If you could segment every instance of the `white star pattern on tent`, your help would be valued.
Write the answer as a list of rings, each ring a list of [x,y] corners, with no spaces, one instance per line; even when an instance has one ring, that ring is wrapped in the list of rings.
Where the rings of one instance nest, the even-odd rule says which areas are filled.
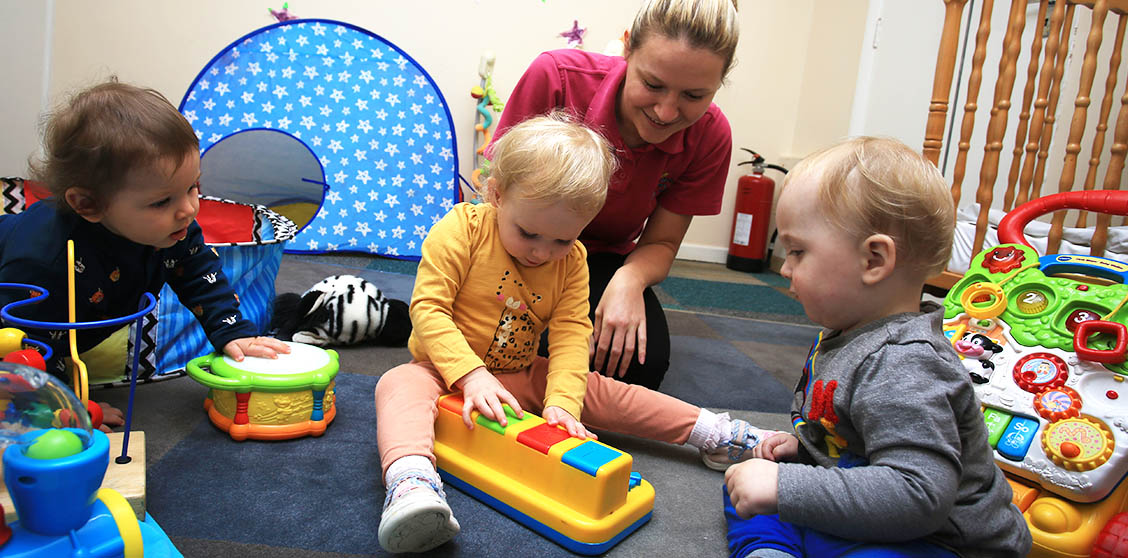
[[[286,246],[289,251],[314,252],[349,250],[417,260],[425,233],[456,203],[458,172],[452,121],[443,96],[425,71],[403,52],[380,37],[348,23],[326,20],[293,20],[259,29],[228,46],[205,67],[182,100],[181,111],[199,136],[201,152],[238,131],[263,128],[284,132],[304,143],[321,162],[326,188],[323,204],[310,223]]]

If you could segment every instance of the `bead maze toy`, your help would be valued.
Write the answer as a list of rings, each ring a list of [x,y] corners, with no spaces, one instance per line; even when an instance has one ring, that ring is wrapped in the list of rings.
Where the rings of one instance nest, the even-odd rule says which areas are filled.
[[[1064,254],[1038,256],[1021,231],[1032,218],[1051,211],[1073,207],[1128,215],[1128,192],[1104,191],[1054,194],[1016,208],[998,225],[1001,244],[975,256],[967,273],[949,292],[944,301],[944,329],[968,369],[981,402],[997,464],[1006,473],[1014,491],[1014,502],[1023,512],[1035,541],[1031,556],[1107,557],[1124,555],[1128,541],[1128,483],[1122,482],[1128,473],[1128,368],[1125,358],[1128,345],[1128,264],[1107,258]]]
[[[3,450],[4,481],[20,519],[0,528],[0,557],[53,558],[65,557],[100,558],[183,558],[149,514],[140,522],[126,499],[115,490],[101,487],[109,463],[110,445],[107,435],[93,428],[82,404],[72,391],[47,373],[22,364],[0,362],[0,397],[7,407],[0,425],[0,446]],[[62,429],[64,422],[75,426]]]
[[[111,444],[109,438],[95,427],[101,422],[100,407],[88,399],[87,369],[77,351],[76,330],[119,326],[140,320],[157,306],[155,298],[147,292],[141,297],[140,310],[132,315],[92,322],[75,321],[73,241],[68,241],[68,322],[48,322],[16,317],[12,311],[52,296],[44,287],[19,283],[0,283],[0,288],[25,290],[30,297],[7,304],[0,311],[3,322],[37,330],[64,330],[68,332],[75,390],[69,388],[44,371],[45,361],[52,357],[50,346],[29,338],[22,329],[0,328],[0,350],[5,353],[0,366],[0,402],[4,409],[0,422],[0,448],[3,452],[4,484],[19,519],[0,529],[0,557],[182,558],[155,521],[146,512],[142,522],[126,497],[112,488],[100,487],[107,476]],[[128,446],[139,354],[134,350],[130,390],[120,454],[114,461],[126,471],[132,461]],[[144,466],[137,471],[143,500]],[[138,346],[141,326],[137,323],[134,347]]]
[[[633,461],[630,455],[594,440],[581,440],[570,436],[563,429],[549,425],[541,418],[528,412],[519,420],[507,405],[508,424],[504,427],[474,411],[472,417],[478,427],[468,430],[462,420],[463,399],[460,393],[444,395],[438,401],[434,449],[440,474],[446,484],[456,487],[569,550],[578,554],[593,555],[605,552],[650,519],[655,495],[653,487],[638,474],[631,471]]]
[[[203,404],[213,424],[230,435],[233,440],[240,441],[247,439],[279,440],[322,435],[336,416],[334,380],[339,369],[338,353],[303,343],[286,342],[292,350],[289,354],[279,354],[277,359],[249,357],[240,362],[218,353],[199,357],[189,361],[186,368],[188,376],[211,389]]]

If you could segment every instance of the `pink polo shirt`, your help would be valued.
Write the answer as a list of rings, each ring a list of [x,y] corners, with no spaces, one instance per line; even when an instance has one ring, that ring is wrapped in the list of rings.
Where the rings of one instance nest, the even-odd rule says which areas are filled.
[[[720,212],[732,151],[730,125],[720,109],[713,103],[701,118],[690,127],[674,134],[660,144],[649,144],[633,149],[626,146],[619,132],[616,117],[616,99],[625,77],[627,64],[624,58],[571,49],[544,52],[534,60],[517,84],[498,123],[494,142],[510,127],[530,117],[547,113],[556,108],[566,108],[588,125],[604,134],[617,150],[620,167],[612,180],[604,208],[582,233],[580,239],[590,252],[629,253],[657,204],[674,213],[685,215],[714,215]]]

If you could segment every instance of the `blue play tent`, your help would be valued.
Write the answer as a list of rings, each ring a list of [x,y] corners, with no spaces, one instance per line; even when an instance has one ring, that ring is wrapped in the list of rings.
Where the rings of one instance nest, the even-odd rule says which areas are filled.
[[[427,231],[457,200],[458,167],[453,123],[445,99],[427,72],[402,50],[374,33],[350,24],[332,20],[304,19],[283,22],[253,31],[229,45],[203,68],[180,103],[180,110],[193,125],[201,142],[202,193],[266,207],[291,219],[302,229],[285,247],[290,252],[352,251],[417,260]]]

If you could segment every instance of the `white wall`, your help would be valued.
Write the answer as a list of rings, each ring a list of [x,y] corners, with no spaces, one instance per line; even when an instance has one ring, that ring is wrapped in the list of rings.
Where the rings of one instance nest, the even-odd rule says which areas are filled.
[[[0,34],[9,53],[0,58],[0,176],[24,176],[28,157],[35,152],[38,141],[37,121],[46,104],[48,42],[50,37],[50,20],[53,10],[53,2],[28,2],[21,0],[0,0]]]
[[[867,0],[744,0],[739,3],[742,32],[736,64],[715,100],[733,125],[734,147],[752,147],[773,162],[787,162],[846,134]],[[638,0],[424,0],[412,4],[387,0],[289,0],[289,7],[299,17],[339,19],[372,31],[406,51],[432,76],[450,106],[457,136],[461,174],[470,176],[475,103],[468,90],[479,83],[478,64],[482,51],[495,51],[494,85],[504,100],[530,61],[542,51],[567,46],[560,33],[571,28],[574,19],[587,29],[585,48],[600,51],[628,27],[639,4]],[[57,0],[44,16],[55,18],[36,27],[29,14],[41,3],[0,0],[0,22],[20,21],[20,31],[41,42],[50,37],[48,94],[52,105],[68,93],[115,74],[122,80],[154,87],[177,104],[196,75],[213,56],[237,38],[274,22],[264,3],[201,0],[189,3],[147,0],[122,0],[100,3],[96,10],[80,0]],[[744,152],[735,152],[721,215],[697,218],[687,235],[681,257],[723,262],[729,244],[735,183],[747,167],[736,167]],[[0,143],[0,174],[23,174],[25,158],[37,148],[32,114],[40,109],[38,97],[33,107],[21,91],[21,106],[13,106],[13,93],[4,90],[0,110],[6,124],[15,112],[22,121],[10,120],[18,133],[7,143]],[[42,66],[12,69],[19,80],[41,83]]]

